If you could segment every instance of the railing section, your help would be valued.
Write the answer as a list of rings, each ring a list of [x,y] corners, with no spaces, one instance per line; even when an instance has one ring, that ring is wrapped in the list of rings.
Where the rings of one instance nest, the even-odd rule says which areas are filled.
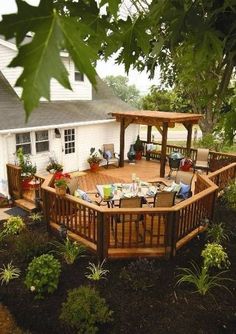
[[[210,170],[213,171],[219,170],[219,169],[232,163],[236,162],[236,155],[234,154],[229,154],[220,152],[210,151],[209,154],[209,162]],[[194,161],[196,160],[197,150],[197,149],[192,148],[190,149],[190,153],[188,155],[187,149],[188,148],[176,145],[167,145],[167,149],[166,152],[168,156],[173,150],[176,150],[186,157],[188,156]],[[160,157],[160,152],[146,152],[146,150],[144,150],[143,155],[149,159],[150,158],[155,159],[159,159]],[[151,142],[152,144],[157,145],[161,145],[161,143],[157,142]],[[143,145],[144,144],[144,147],[147,143],[146,141],[142,141]]]
[[[209,179],[215,183],[219,188],[219,191],[223,190],[230,182],[230,181],[235,179],[236,177],[236,163],[234,163],[230,165],[222,168],[219,170],[214,172],[209,175]]]
[[[22,191],[21,172],[21,167],[12,164],[8,164],[6,165],[7,169],[8,185],[8,187],[9,193],[11,197],[17,199],[22,198]]]

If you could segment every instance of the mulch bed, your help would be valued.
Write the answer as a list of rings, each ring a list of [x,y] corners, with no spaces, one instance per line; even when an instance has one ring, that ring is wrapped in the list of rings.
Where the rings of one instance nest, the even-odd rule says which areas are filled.
[[[134,291],[130,285],[120,277],[121,269],[132,261],[115,261],[106,263],[106,268],[109,269],[108,279],[101,282],[97,287],[113,312],[113,322],[100,328],[99,334],[134,334],[199,333],[215,334],[220,333],[236,333],[236,281],[226,283],[232,294],[223,289],[212,290],[213,295],[207,295],[203,297],[193,292],[192,287],[186,285],[176,286],[176,276],[178,272],[178,267],[188,267],[191,260],[201,264],[201,258],[200,253],[206,241],[204,234],[200,237],[195,239],[179,251],[173,260],[154,260],[154,267],[157,275],[153,277],[152,286],[145,291],[140,290]],[[12,281],[8,286],[2,285],[0,289],[1,302],[7,306],[20,328],[33,334],[62,334],[66,333],[70,334],[77,333],[63,326],[58,320],[62,302],[66,301],[67,290],[90,283],[85,275],[89,261],[96,262],[95,258],[90,255],[87,257],[78,259],[72,266],[63,264],[59,286],[56,292],[42,300],[35,300],[33,295],[26,288],[24,284],[24,275],[20,278]],[[229,241],[225,244],[232,266],[226,276],[236,280],[236,217],[235,212],[230,211],[218,205],[217,218],[228,226],[232,233]],[[23,272],[28,264],[20,262],[15,253],[13,241],[7,245],[7,252],[0,252],[0,263],[9,263],[12,259],[14,264],[20,266]],[[42,226],[36,230],[41,233],[44,228]]]

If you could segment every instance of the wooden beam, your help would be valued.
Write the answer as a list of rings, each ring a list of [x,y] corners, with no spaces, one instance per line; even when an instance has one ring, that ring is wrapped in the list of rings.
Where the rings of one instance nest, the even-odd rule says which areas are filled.
[[[120,121],[120,154],[119,167],[124,167],[124,152],[125,136],[125,120],[123,117]]]
[[[147,143],[151,143],[151,139],[152,127],[151,125],[148,125],[147,130]],[[150,152],[146,153],[146,160],[149,161],[150,161],[150,153],[148,153]]]
[[[188,123],[187,129],[188,133],[187,134],[187,142],[186,146],[187,150],[187,156],[190,157],[191,146],[192,136],[192,126],[194,126],[190,123],[189,125]]]
[[[163,122],[163,126],[162,141],[161,158],[160,163],[161,161],[160,172],[160,177],[164,177],[165,176],[165,172],[166,156],[167,140],[168,128],[168,124],[167,122]]]
[[[159,126],[161,125],[155,125],[156,128],[161,135],[161,137],[163,132],[161,127]]]

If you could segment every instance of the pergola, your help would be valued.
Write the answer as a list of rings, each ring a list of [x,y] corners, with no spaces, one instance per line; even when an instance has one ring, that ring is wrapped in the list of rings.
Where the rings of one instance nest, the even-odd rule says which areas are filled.
[[[187,130],[187,151],[190,152],[192,136],[192,127],[194,124],[198,124],[199,120],[204,116],[200,114],[180,113],[171,112],[155,111],[130,111],[128,112],[112,112],[111,115],[116,118],[116,121],[120,122],[120,161],[119,166],[122,167],[124,166],[124,155],[125,133],[126,128],[131,124],[142,124],[148,126],[147,137],[147,142],[150,143],[152,134],[152,126],[155,126],[160,133],[162,137],[162,144],[161,155],[160,164],[161,162],[160,171],[160,177],[165,177],[165,172],[166,154],[167,142],[168,128],[171,128],[175,126],[175,123],[182,123]]]

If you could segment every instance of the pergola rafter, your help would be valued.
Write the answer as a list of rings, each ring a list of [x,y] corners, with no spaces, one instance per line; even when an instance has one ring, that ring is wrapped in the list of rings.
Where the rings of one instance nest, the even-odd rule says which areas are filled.
[[[187,151],[190,152],[192,136],[192,127],[194,124],[198,124],[199,120],[204,116],[200,114],[182,113],[167,112],[159,111],[130,111],[128,112],[114,112],[110,114],[117,119],[116,121],[120,122],[120,167],[124,167],[124,153],[125,133],[125,129],[131,124],[140,124],[148,126],[147,137],[147,142],[151,142],[151,134],[152,126],[156,127],[162,136],[162,140],[160,176],[164,177],[165,173],[166,153],[168,129],[168,127],[174,127],[177,122],[183,124],[187,131]]]

